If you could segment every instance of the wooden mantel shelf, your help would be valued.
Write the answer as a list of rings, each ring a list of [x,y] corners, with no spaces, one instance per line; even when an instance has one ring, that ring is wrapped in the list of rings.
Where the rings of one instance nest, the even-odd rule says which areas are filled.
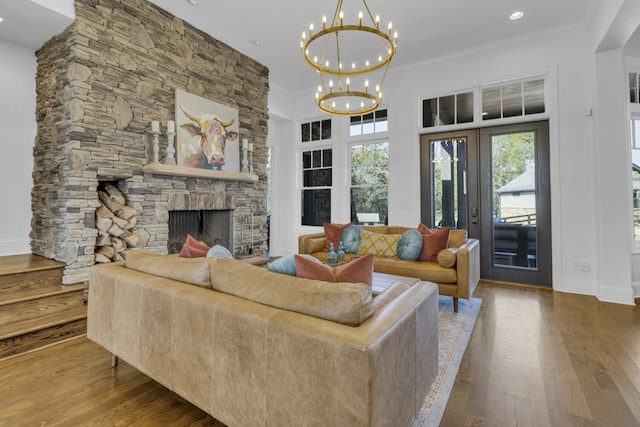
[[[246,181],[253,182],[258,181],[258,176],[254,174],[237,172],[221,171],[187,167],[157,163],[152,163],[143,167],[144,172],[158,175],[179,176],[212,179],[223,180]]]

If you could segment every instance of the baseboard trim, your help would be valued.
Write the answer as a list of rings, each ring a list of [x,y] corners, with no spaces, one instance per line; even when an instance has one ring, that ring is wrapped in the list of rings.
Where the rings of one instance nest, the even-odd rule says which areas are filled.
[[[632,283],[633,294],[634,298],[640,298],[640,283],[636,282],[637,283]]]

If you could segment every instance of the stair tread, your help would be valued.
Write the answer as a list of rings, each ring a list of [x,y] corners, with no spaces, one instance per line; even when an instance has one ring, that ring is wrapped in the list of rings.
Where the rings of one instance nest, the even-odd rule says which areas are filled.
[[[57,295],[68,293],[72,293],[85,290],[89,287],[84,284],[78,284],[76,285],[61,285],[45,286],[38,288],[32,288],[24,289],[5,294],[2,297],[0,301],[0,306],[18,303],[23,301],[27,301]]]
[[[21,254],[17,255],[0,256],[0,276],[33,271],[63,268],[65,265],[64,263],[49,259],[38,255],[30,254]]]
[[[0,325],[0,340],[4,340],[7,339],[50,327],[86,318],[87,317],[86,306],[82,306],[83,310],[76,308],[65,312],[49,314],[33,319],[29,319],[24,321],[13,323],[9,325]]]

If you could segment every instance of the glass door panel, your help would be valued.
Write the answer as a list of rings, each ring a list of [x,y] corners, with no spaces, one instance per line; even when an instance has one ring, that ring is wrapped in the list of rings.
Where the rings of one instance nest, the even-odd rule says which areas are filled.
[[[491,163],[493,218],[493,265],[507,266],[519,268],[533,268],[537,267],[536,194],[536,183],[535,132],[510,133],[491,136]]]
[[[431,224],[435,227],[451,226],[453,228],[467,228],[466,151],[466,137],[449,139],[435,139],[430,141],[431,183],[432,204],[431,209]]]

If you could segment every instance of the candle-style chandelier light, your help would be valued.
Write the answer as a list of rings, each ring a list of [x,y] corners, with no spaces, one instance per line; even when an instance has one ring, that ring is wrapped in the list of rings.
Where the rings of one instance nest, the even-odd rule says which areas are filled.
[[[377,109],[382,100],[382,85],[386,76],[389,64],[396,52],[397,32],[392,35],[392,25],[389,21],[386,32],[380,29],[380,18],[372,14],[365,0],[361,0],[365,10],[358,13],[358,21],[350,24],[344,22],[343,0],[338,0],[333,20],[328,23],[326,16],[322,17],[321,29],[315,33],[313,22],[309,27],[309,33],[303,32],[301,43],[302,54],[309,65],[320,74],[320,84],[316,93],[316,103],[321,110],[329,114],[345,116],[364,115]],[[355,20],[355,10],[353,16]]]

